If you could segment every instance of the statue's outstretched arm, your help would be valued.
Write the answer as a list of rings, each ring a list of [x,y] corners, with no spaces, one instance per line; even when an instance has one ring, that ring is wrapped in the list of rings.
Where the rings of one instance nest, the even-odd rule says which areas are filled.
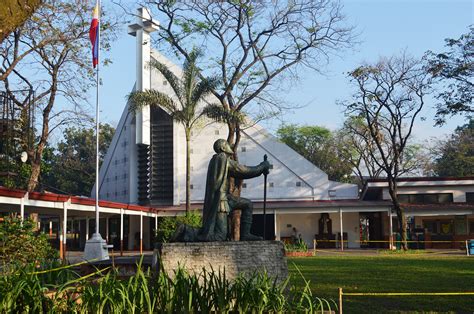
[[[256,166],[248,166],[242,165],[237,162],[233,160],[229,159],[229,172],[232,177],[239,179],[247,179],[257,177],[261,175],[267,168],[267,171],[269,166],[268,162],[263,162]]]

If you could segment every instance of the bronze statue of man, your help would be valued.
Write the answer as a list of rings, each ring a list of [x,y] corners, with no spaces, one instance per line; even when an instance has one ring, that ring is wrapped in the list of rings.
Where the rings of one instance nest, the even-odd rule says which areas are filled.
[[[216,153],[209,162],[206,184],[206,189],[203,210],[203,222],[202,226],[197,233],[197,241],[222,241],[228,239],[228,227],[227,218],[233,209],[240,209],[242,213],[241,215],[240,238],[243,241],[248,241],[261,240],[262,238],[250,233],[252,222],[252,218],[253,206],[250,200],[232,195],[229,190],[229,179],[232,177],[238,179],[247,179],[257,177],[264,173],[268,173],[270,165],[268,161],[264,161],[257,166],[252,167],[241,165],[231,158],[233,152],[227,141],[223,139],[219,139],[214,144],[214,150]]]

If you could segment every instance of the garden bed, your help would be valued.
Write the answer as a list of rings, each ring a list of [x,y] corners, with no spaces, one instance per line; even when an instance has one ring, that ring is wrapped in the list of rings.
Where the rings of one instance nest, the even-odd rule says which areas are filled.
[[[285,254],[285,256],[290,257],[309,257],[314,256],[314,252],[312,251],[305,251],[307,252],[299,251],[286,251]]]

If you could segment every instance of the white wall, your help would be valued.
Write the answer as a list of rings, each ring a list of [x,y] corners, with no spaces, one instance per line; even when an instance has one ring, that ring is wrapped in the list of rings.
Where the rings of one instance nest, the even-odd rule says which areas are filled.
[[[277,229],[279,232],[279,238],[277,233],[277,239],[284,237],[291,237],[293,234],[293,227],[297,228],[297,233],[302,235],[303,240],[307,243],[309,248],[313,248],[313,243],[314,235],[319,232],[319,220],[322,214],[318,213],[314,213],[310,214],[277,214]],[[360,248],[359,239],[359,213],[355,212],[356,213],[343,213],[343,232],[347,232],[348,236],[348,244],[349,248]],[[330,213],[329,215],[332,222],[332,230],[333,234],[340,232],[340,228],[339,213]],[[291,227],[287,227],[290,223]]]
[[[133,250],[134,248],[139,249],[139,237],[137,241],[135,239],[135,234],[140,232],[140,216],[136,215],[131,215],[129,219],[129,231],[128,246],[129,250]],[[155,219],[143,216],[143,249],[146,250],[152,249],[150,242],[150,222]]]
[[[348,236],[348,248],[360,248],[360,243],[355,241],[360,241],[359,224],[359,213],[355,212],[343,213],[343,232],[347,232]],[[332,230],[334,234],[340,232],[340,226],[339,213],[330,213],[330,217],[332,221]]]

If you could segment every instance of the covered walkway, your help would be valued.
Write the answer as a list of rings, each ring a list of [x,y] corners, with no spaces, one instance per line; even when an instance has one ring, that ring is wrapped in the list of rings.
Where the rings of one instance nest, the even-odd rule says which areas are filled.
[[[25,218],[33,214],[38,214],[38,228],[49,235],[53,243],[55,239],[62,259],[70,247],[80,250],[90,235],[95,232],[95,199],[51,193],[28,192],[21,190],[10,189],[0,186],[0,213],[17,213],[20,217]],[[102,236],[106,238],[107,242],[114,244],[114,249],[122,254],[125,249],[134,249],[142,254],[145,249],[151,249],[152,231],[157,228],[159,216],[174,216],[183,212],[182,208],[170,206],[152,207],[106,201],[99,201],[100,229]]]

